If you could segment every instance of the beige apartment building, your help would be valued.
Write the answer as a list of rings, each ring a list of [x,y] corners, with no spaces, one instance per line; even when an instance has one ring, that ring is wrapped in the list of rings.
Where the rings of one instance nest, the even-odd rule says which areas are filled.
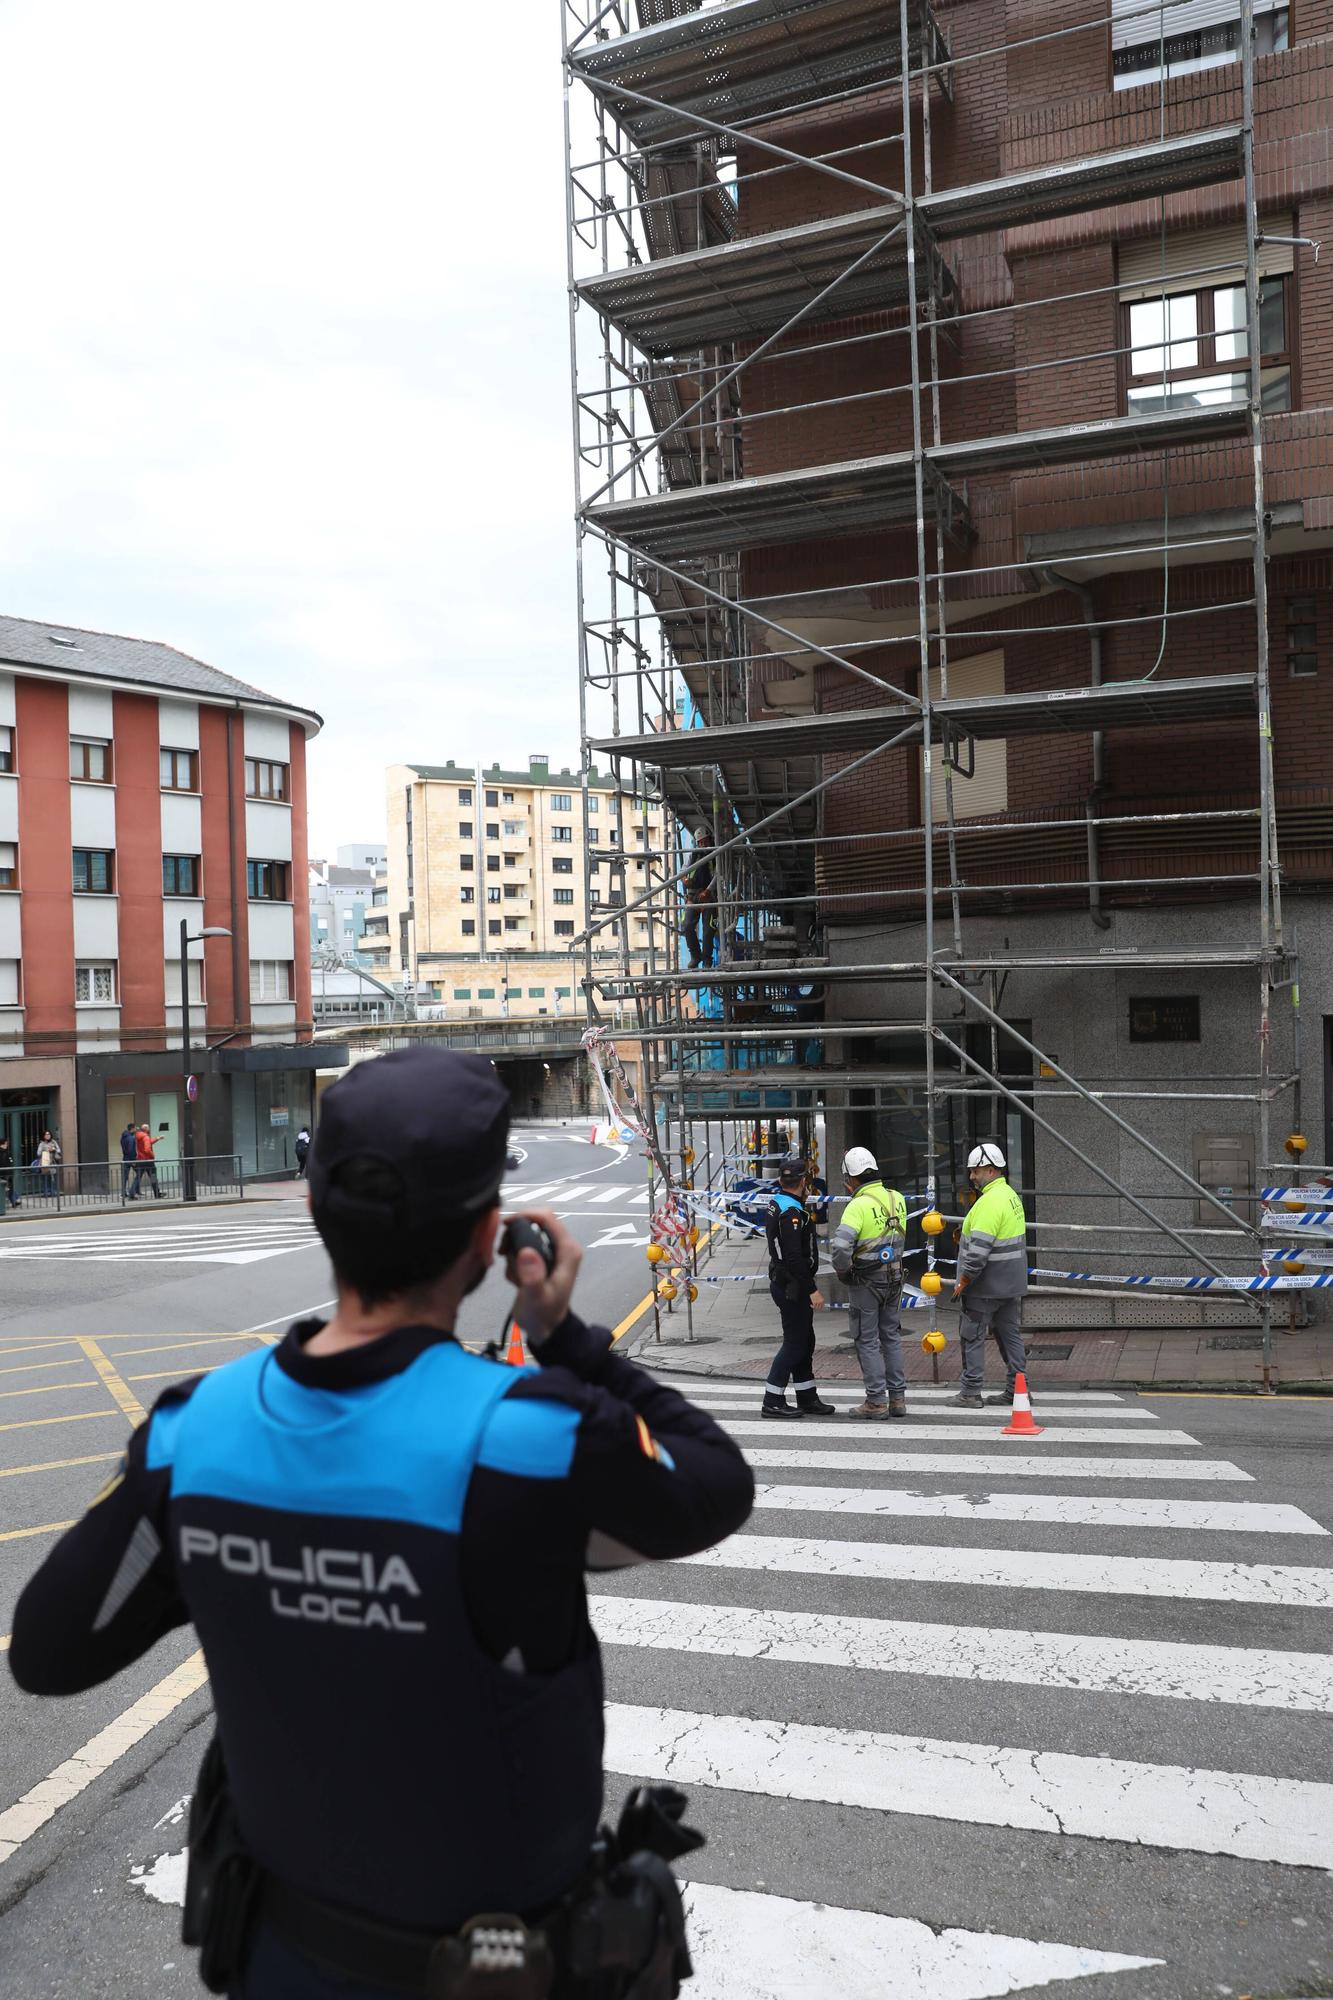
[[[607,772],[589,778],[588,842],[585,846],[580,776],[535,755],[525,771],[458,765],[393,765],[386,771],[388,840],[387,965],[390,976],[417,982],[451,1018],[570,1016],[581,1011],[582,948],[573,947],[590,917],[631,905],[663,875],[665,838],[663,809],[628,796]],[[632,969],[642,976],[655,946],[658,965],[674,943],[662,921],[630,909],[626,919]],[[603,964],[620,959],[622,925],[605,929],[596,955]]]

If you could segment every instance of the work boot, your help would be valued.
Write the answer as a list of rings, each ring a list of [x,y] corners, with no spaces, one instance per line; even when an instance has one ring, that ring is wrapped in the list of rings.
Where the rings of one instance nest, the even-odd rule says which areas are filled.
[[[890,1413],[888,1406],[884,1403],[876,1403],[866,1400],[861,1405],[851,1408],[848,1413],[850,1417],[862,1419],[887,1419]]]
[[[985,1401],[988,1406],[1005,1407],[1012,1407],[1014,1396],[1014,1390],[1010,1389],[1005,1392],[994,1394],[986,1397]]]
[[[770,1418],[783,1419],[800,1419],[805,1413],[800,1407],[795,1408],[786,1401],[785,1394],[766,1394],[761,1405],[761,1416]]]
[[[810,1415],[830,1416],[837,1414],[836,1407],[820,1398],[816,1389],[798,1391],[796,1396],[797,1408],[801,1414]]]
[[[901,1395],[895,1396],[891,1394],[889,1402],[889,1414],[891,1418],[906,1418],[907,1412],[905,1397]]]
[[[984,1407],[983,1399],[980,1394],[962,1392],[957,1395],[946,1400],[947,1406],[975,1409],[980,1409]]]

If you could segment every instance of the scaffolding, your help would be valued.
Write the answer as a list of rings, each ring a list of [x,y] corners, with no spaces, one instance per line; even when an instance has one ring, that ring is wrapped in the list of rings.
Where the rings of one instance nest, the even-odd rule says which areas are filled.
[[[814,1119],[919,1106],[912,1205],[953,1208],[967,1133],[1017,1117],[1115,1203],[1112,1222],[1038,1221],[1038,1244],[1133,1264],[1135,1281],[1173,1291],[1211,1281],[1253,1310],[1271,1380],[1273,1295],[1240,1287],[1267,1264],[1260,1200],[1238,1209],[1125,1115],[1145,1099],[1250,1106],[1267,1174],[1276,1104],[1300,1127],[1299,985],[1282,918],[1269,693],[1260,269],[1263,238],[1256,207],[1254,0],[1241,0],[1240,58],[1218,96],[1239,97],[1240,117],[1179,116],[1161,66],[1157,136],[971,183],[937,186],[936,126],[966,99],[968,66],[1106,33],[1110,14],[982,47],[962,5],[913,0],[562,0],[583,764],[609,757],[630,797],[664,799],[676,830],[665,852],[591,859],[624,870],[612,908],[588,913],[586,984],[593,1023],[601,1000],[634,1003],[655,1172],[714,1215],[718,1182],[781,1121],[808,1144]],[[1168,197],[1229,182],[1243,187],[1245,323],[1236,345],[1245,393],[1181,408],[1167,387],[1172,332],[1162,280],[1162,394],[1123,415],[951,437],[958,389],[992,383],[1001,405],[1044,371],[1125,362],[1125,347],[1026,358],[1022,334],[1048,312],[1119,289],[975,296],[959,274],[978,239],[1128,202],[1157,204],[1164,246]],[[1165,1090],[1158,1077],[1077,1077],[1003,1014],[1006,981],[1020,971],[1094,982],[1125,967],[1255,975],[1258,1063]],[[1102,927],[1108,901],[1246,894],[1254,908],[1249,935],[1233,947],[966,949],[977,911],[1081,907]],[[1237,719],[1252,724],[1253,797],[1105,812],[1104,732],[1131,727],[1187,732],[1192,742]],[[1120,521],[1048,554],[995,534],[998,482],[1145,458],[1161,465],[1160,520],[1128,500]],[[1075,738],[1090,748],[1094,783],[1085,810],[959,818],[954,790],[984,744]],[[699,860],[688,829],[711,830],[719,965],[693,972],[657,950],[644,978],[594,972],[593,940],[650,908],[677,930],[682,889]],[[1091,668],[1054,687],[977,694],[950,690],[950,638],[965,642],[1059,635]],[[829,807],[896,750],[916,757],[920,823],[853,826]],[[1222,515],[1171,515],[1172,471],[1193,448],[1230,445],[1248,500]],[[1250,619],[1254,651],[1243,672],[1171,672],[1169,641],[1193,619],[1228,612]],[[1161,609],[1095,613],[1082,578],[1129,561],[1161,572]],[[1151,671],[1103,680],[1102,636],[1140,623],[1161,637]],[[826,949],[828,926],[873,920],[909,946],[860,963]],[[764,554],[817,542],[833,553],[837,581],[791,588]],[[1020,331],[1011,363],[978,370],[963,359],[968,337],[1007,316]],[[1201,603],[1170,598],[1173,569],[1213,563],[1229,588]],[[817,427],[835,413],[880,448],[827,463]],[[1070,1136],[1069,1106],[1106,1129],[1114,1153]],[[1164,44],[1174,0],[1152,0],[1142,38]],[[815,189],[815,219],[784,219],[784,191]],[[768,441],[785,433],[809,462],[775,465]],[[1143,1193],[1119,1165],[1122,1148],[1152,1167]],[[1274,1055],[1277,995],[1288,995],[1282,1063]],[[1014,618],[1025,593],[1042,615]]]

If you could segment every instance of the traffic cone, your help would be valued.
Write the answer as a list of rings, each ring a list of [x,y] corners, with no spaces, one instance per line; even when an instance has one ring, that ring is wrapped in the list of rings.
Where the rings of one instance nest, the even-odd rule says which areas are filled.
[[[1001,1436],[1037,1436],[1042,1434],[1042,1427],[1037,1426],[1034,1421],[1025,1374],[1020,1372],[1016,1375],[1014,1399],[1010,1423],[1000,1432]]]
[[[517,1321],[511,1320],[508,1345],[504,1361],[509,1365],[520,1367],[526,1366],[526,1361],[521,1330]]]

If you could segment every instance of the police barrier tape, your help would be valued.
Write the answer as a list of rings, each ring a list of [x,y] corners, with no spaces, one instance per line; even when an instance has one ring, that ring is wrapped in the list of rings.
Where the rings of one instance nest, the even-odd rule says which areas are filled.
[[[1265,1293],[1277,1290],[1325,1289],[1333,1286],[1333,1271],[1309,1275],[1261,1275],[1251,1278],[1204,1275],[1188,1277],[1154,1274],[1109,1274],[1030,1267],[1028,1277],[1064,1283],[1085,1283],[1141,1289],[1158,1289],[1191,1293],[1213,1290]],[[768,1283],[762,1274],[728,1274],[716,1276],[694,1276],[695,1284]],[[943,1302],[939,1298],[931,1299],[905,1288],[900,1299],[900,1308],[937,1307]]]
[[[1266,1187],[1260,1190],[1261,1200],[1266,1203],[1291,1202],[1300,1208],[1325,1207],[1333,1203],[1333,1188],[1326,1184],[1313,1184],[1304,1187],[1294,1186],[1282,1186]]]

